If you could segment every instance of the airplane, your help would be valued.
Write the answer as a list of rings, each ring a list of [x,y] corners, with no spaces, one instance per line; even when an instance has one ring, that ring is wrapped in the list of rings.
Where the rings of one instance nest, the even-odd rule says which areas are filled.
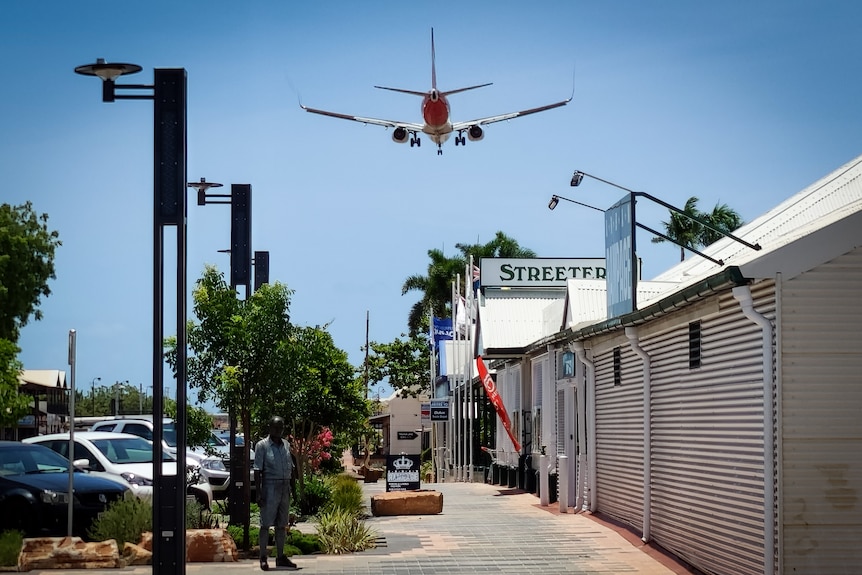
[[[421,109],[424,124],[388,120],[356,116],[317,109],[300,104],[302,108],[308,112],[347,120],[393,128],[392,139],[399,144],[409,142],[411,147],[421,145],[419,134],[424,132],[438,147],[437,154],[442,155],[442,146],[452,133],[458,133],[455,137],[455,145],[466,146],[466,140],[479,141],[483,139],[484,133],[482,126],[564,106],[572,100],[571,96],[565,100],[551,104],[525,110],[462,122],[452,122],[450,118],[450,105],[447,97],[454,94],[491,85],[487,83],[442,92],[437,88],[435,58],[434,32],[432,27],[431,32],[431,89],[426,92],[380,86],[373,86],[376,88],[419,96],[423,98]]]

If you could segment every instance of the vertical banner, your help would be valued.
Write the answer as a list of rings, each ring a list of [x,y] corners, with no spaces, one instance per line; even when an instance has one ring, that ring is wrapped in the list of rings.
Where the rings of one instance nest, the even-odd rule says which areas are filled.
[[[478,373],[487,395],[491,401],[499,417],[517,452],[521,452],[521,446],[517,439],[513,434],[511,428],[511,422],[497,390],[496,385],[488,372],[483,360],[481,356],[477,356],[476,360],[478,369]]]

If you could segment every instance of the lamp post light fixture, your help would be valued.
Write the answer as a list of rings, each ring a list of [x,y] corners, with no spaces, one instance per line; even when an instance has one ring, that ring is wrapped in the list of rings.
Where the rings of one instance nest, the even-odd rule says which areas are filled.
[[[576,170],[573,174],[570,184],[573,188],[579,186],[585,176],[622,190],[628,193],[631,204],[632,218],[634,225],[668,241],[692,252],[720,266],[725,265],[723,260],[713,258],[689,246],[684,245],[666,235],[661,233],[638,222],[634,216],[635,214],[636,197],[643,197],[679,215],[695,222],[713,231],[755,250],[761,250],[759,243],[752,244],[728,232],[718,229],[712,224],[700,218],[645,192],[637,192],[615,183],[582,171]]]
[[[554,194],[549,202],[548,207],[550,210],[554,210],[558,205],[560,200],[563,200],[601,212],[606,212],[603,209],[584,203],[562,196]]]
[[[637,287],[639,267],[636,263],[636,241],[635,228],[640,228],[652,234],[692,252],[720,266],[724,266],[724,261],[707,255],[637,221],[636,214],[637,198],[642,197],[666,208],[672,212],[695,222],[713,231],[755,250],[761,250],[760,244],[752,244],[705,221],[647,193],[635,191],[605,179],[578,170],[573,173],[569,186],[578,187],[586,176],[626,192],[625,196],[605,211],[605,252],[608,286],[608,317],[614,317],[637,310]],[[553,196],[549,208],[556,207],[559,199],[567,199],[560,196]]]
[[[95,391],[95,381],[101,381],[101,377],[96,377],[91,380],[91,392],[92,414],[94,416],[96,416]]]
[[[98,77],[103,81],[102,102],[113,102],[119,99],[152,100],[154,143],[153,165],[154,183],[153,240],[153,308],[152,327],[153,409],[154,420],[153,439],[154,461],[161,461],[163,457],[164,369],[163,351],[164,333],[164,227],[176,226],[177,235],[176,282],[176,376],[177,392],[176,439],[179,446],[186,446],[187,364],[186,301],[186,236],[187,84],[186,70],[182,68],[154,69],[154,84],[115,84],[118,77],[140,72],[143,68],[137,64],[110,63],[100,58],[93,64],[78,66],[73,70],[78,74]],[[165,476],[161,465],[154,465],[153,524],[153,572],[184,574],[186,559],[185,529],[186,451],[180,447],[176,454],[176,474]]]

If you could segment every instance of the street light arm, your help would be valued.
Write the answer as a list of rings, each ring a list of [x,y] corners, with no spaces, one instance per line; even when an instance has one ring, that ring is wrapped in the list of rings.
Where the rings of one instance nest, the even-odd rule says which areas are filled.
[[[724,266],[724,261],[720,259],[716,259],[701,252],[689,246],[685,245],[670,237],[644,225],[638,222],[634,222],[636,226],[649,232],[684,249],[692,252],[720,266]]]
[[[718,229],[711,224],[700,218],[684,211],[645,192],[632,192],[636,196],[640,196],[645,197],[662,206],[680,215],[698,223],[711,230],[757,251],[763,249],[758,243],[752,244],[728,232]]]
[[[580,184],[583,177],[586,176],[606,184],[617,188],[630,193],[636,193],[634,191],[610,181],[601,178],[585,172],[579,171],[575,171],[570,184],[572,187],[576,187]]]
[[[577,201],[571,199],[566,197],[554,194],[551,199],[548,205],[549,209],[552,210],[555,208],[559,200],[565,200],[572,203],[605,213],[605,210],[598,208],[594,206]]]
[[[684,211],[645,192],[636,192],[625,187],[599,177],[580,171],[575,171],[571,181],[571,186],[575,187],[580,184],[584,176],[594,179],[627,192],[634,196],[639,196],[644,197],[680,215],[698,223],[711,230],[757,251],[762,249],[759,243],[752,244],[728,232],[718,229],[711,224],[698,217]],[[692,249],[685,246],[681,246],[687,249]],[[712,258],[706,258],[716,262]]]

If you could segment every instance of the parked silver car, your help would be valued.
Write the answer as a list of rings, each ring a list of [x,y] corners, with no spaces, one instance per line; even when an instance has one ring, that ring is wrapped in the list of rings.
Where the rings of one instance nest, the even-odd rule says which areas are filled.
[[[124,433],[102,432],[75,432],[74,437],[74,449],[73,458],[76,464],[83,460],[87,461],[87,469],[102,474],[109,474],[121,478],[130,484],[134,493],[139,497],[152,497],[154,472],[152,443],[138,436]],[[68,458],[69,434],[67,432],[33,437],[22,440],[25,443],[43,445]],[[211,505],[213,498],[211,487],[205,479],[189,486],[188,491],[198,502],[207,507]],[[165,475],[175,475],[177,471],[175,458],[165,452],[162,470]],[[193,473],[197,466],[195,462],[189,462],[189,471]]]
[[[230,475],[224,457],[213,455],[208,455],[204,449],[187,449],[186,454],[187,461],[195,462],[199,467],[200,475],[209,483],[214,499],[222,499],[227,496],[230,479]],[[95,423],[91,426],[90,431],[98,431],[120,433],[126,433],[139,436],[149,441],[153,441],[153,433],[154,425],[152,420],[144,417],[135,418],[116,418]],[[177,446],[175,421],[166,417],[163,421],[163,447],[166,452],[176,454]],[[223,447],[227,454],[227,446]],[[217,438],[212,438],[219,443]]]

